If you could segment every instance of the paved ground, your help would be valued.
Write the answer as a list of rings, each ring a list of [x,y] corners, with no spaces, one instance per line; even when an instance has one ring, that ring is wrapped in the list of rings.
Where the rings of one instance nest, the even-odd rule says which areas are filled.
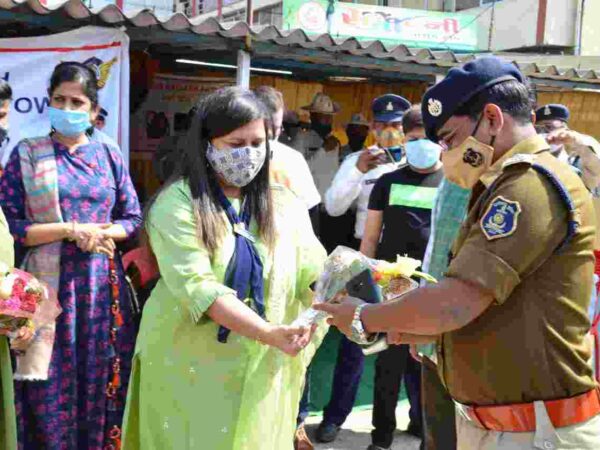
[[[336,441],[330,444],[315,444],[315,448],[319,450],[365,450],[371,442],[370,440],[371,422],[371,409],[368,410],[353,412],[344,425]],[[398,429],[392,450],[419,450],[420,440],[400,431],[407,428],[408,420],[408,401],[401,401],[396,412],[397,418]],[[308,417],[306,429],[314,443],[314,433],[321,420],[320,416]]]

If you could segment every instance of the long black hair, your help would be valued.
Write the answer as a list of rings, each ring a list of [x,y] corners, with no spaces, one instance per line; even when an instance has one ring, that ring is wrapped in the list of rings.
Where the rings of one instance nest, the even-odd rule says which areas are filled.
[[[49,86],[48,92],[51,98],[56,89],[63,83],[68,82],[76,82],[80,84],[85,95],[90,100],[93,110],[98,106],[98,81],[95,73],[90,67],[78,62],[62,62],[55,67],[51,76]]]
[[[182,179],[188,182],[192,196],[193,208],[197,224],[197,234],[199,240],[212,256],[215,252],[225,232],[225,218],[216,194],[218,183],[216,175],[206,156],[208,145],[212,139],[222,137],[256,120],[263,120],[265,124],[265,134],[270,115],[262,102],[249,90],[236,87],[226,87],[218,90],[207,95],[199,101],[190,129],[179,150],[181,156],[177,167],[172,177],[159,191],[158,195],[171,184],[176,181]],[[269,158],[266,156],[264,165],[254,179],[246,186],[242,188],[242,193],[250,208],[252,218],[257,222],[261,239],[270,246],[274,240],[273,206],[269,181]],[[268,156],[270,153],[268,138],[265,143]]]

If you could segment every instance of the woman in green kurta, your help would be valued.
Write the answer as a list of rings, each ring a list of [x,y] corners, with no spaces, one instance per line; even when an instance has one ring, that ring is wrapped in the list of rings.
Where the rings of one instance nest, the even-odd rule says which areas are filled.
[[[325,332],[325,328],[306,330],[283,325],[291,322],[312,303],[311,285],[318,279],[326,254],[313,233],[305,206],[284,187],[269,186],[269,162],[265,123],[267,116],[261,103],[247,90],[225,88],[204,98],[183,153],[181,172],[159,194],[150,209],[146,225],[149,241],[158,261],[161,278],[145,306],[134,359],[126,410],[123,450],[291,450],[305,371]],[[238,257],[240,236],[252,245],[262,264],[264,319],[256,285],[248,286],[249,297],[240,302],[239,289],[232,289],[232,271],[243,262]],[[226,215],[229,204],[241,218],[250,210],[248,230]],[[232,332],[223,343],[222,326]]]
[[[6,336],[0,336],[0,449],[13,450],[17,449],[16,424],[12,370],[8,342]],[[6,219],[0,207],[0,262],[12,269],[14,262],[14,256],[13,239],[9,231]]]

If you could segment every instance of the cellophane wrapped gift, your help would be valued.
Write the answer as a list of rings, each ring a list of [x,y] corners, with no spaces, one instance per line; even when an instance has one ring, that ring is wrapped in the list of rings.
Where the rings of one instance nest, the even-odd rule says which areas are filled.
[[[411,258],[398,256],[395,263],[369,258],[357,251],[343,246],[338,246],[326,260],[323,273],[316,284],[314,303],[331,302],[344,295],[353,295],[371,303],[391,301],[418,287],[418,283],[413,278],[423,278],[431,282],[435,282],[435,278],[416,270],[421,266],[421,261]],[[309,326],[326,317],[326,313],[318,312],[311,308],[301,314],[293,325]],[[366,298],[348,291],[359,277],[364,278],[365,273],[367,273],[366,283],[375,283],[371,290],[374,294]]]
[[[54,323],[61,311],[56,295],[46,284],[39,281],[29,273],[18,269],[10,269],[0,262],[0,334],[11,337],[15,335],[17,331],[23,327],[29,327],[35,333],[38,328]]]

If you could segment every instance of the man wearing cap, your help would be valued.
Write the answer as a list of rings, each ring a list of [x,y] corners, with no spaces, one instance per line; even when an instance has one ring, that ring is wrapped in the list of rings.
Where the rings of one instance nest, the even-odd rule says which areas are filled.
[[[339,153],[341,145],[339,140],[332,133],[334,116],[340,111],[340,106],[328,96],[322,93],[317,93],[313,99],[312,103],[301,108],[310,114],[310,130],[300,130],[289,145],[301,153],[307,162],[321,199],[331,183],[339,165]],[[327,250],[330,251],[336,240],[334,229],[336,224],[331,223],[331,219],[321,204],[317,214],[312,214],[313,225],[317,232],[319,238]]]
[[[364,148],[364,144],[369,134],[370,124],[361,113],[356,113],[351,116],[351,120],[347,125],[345,130],[348,140],[348,144],[342,146],[339,157],[339,161],[341,164],[346,157],[353,153],[358,152]]]
[[[396,302],[370,306],[350,297],[339,304],[314,305],[332,315],[330,322],[358,342],[364,342],[370,333],[394,331],[402,342],[414,343],[437,340],[440,375],[457,406],[457,449],[567,449],[590,450],[600,448],[600,389],[594,381],[590,362],[591,350],[585,337],[591,325],[586,313],[590,300],[594,262],[594,214],[591,198],[581,180],[569,167],[552,156],[544,139],[537,135],[532,122],[530,93],[524,77],[515,66],[495,57],[481,57],[449,72],[445,79],[426,92],[421,105],[428,137],[446,147],[443,157],[445,175],[451,182],[473,189],[468,217],[454,245],[447,277],[438,283],[412,291]]]
[[[372,104],[374,119],[372,126],[373,133],[380,143],[380,147],[374,147],[353,153],[346,157],[325,195],[325,207],[329,215],[336,217],[342,216],[355,204],[357,210],[352,247],[359,249],[365,226],[370,193],[379,177],[398,168],[400,164],[401,152],[400,146],[403,136],[401,130],[403,113],[412,105],[400,95],[388,94],[375,99]],[[364,364],[364,356],[360,347],[343,337],[339,347],[330,400],[324,411],[323,420],[317,431],[316,437],[319,442],[331,442],[335,440],[341,426],[351,412],[357,393]]]
[[[386,94],[375,99],[372,104],[373,119],[372,131],[379,145],[352,154],[344,160],[331,185],[325,194],[324,201],[327,212],[332,216],[339,216],[343,214],[356,202],[357,208],[357,214],[354,235],[357,241],[356,245],[357,249],[363,236],[367,213],[369,197],[375,183],[381,175],[397,169],[402,158],[402,115],[411,105],[409,101],[399,95],[391,94]]]
[[[331,135],[333,127],[333,119],[340,109],[339,105],[328,96],[322,93],[317,93],[313,99],[312,103],[301,108],[310,113],[310,129],[306,131],[300,131],[289,145],[302,153],[308,163],[321,196],[329,186],[339,165],[338,158],[340,147],[339,141]]]
[[[535,126],[538,133],[545,137],[549,143],[553,154],[561,160],[568,163],[580,172],[583,182],[596,198],[600,196],[600,143],[591,136],[579,133],[569,128],[570,110],[563,104],[547,104],[536,110],[536,121]]]

